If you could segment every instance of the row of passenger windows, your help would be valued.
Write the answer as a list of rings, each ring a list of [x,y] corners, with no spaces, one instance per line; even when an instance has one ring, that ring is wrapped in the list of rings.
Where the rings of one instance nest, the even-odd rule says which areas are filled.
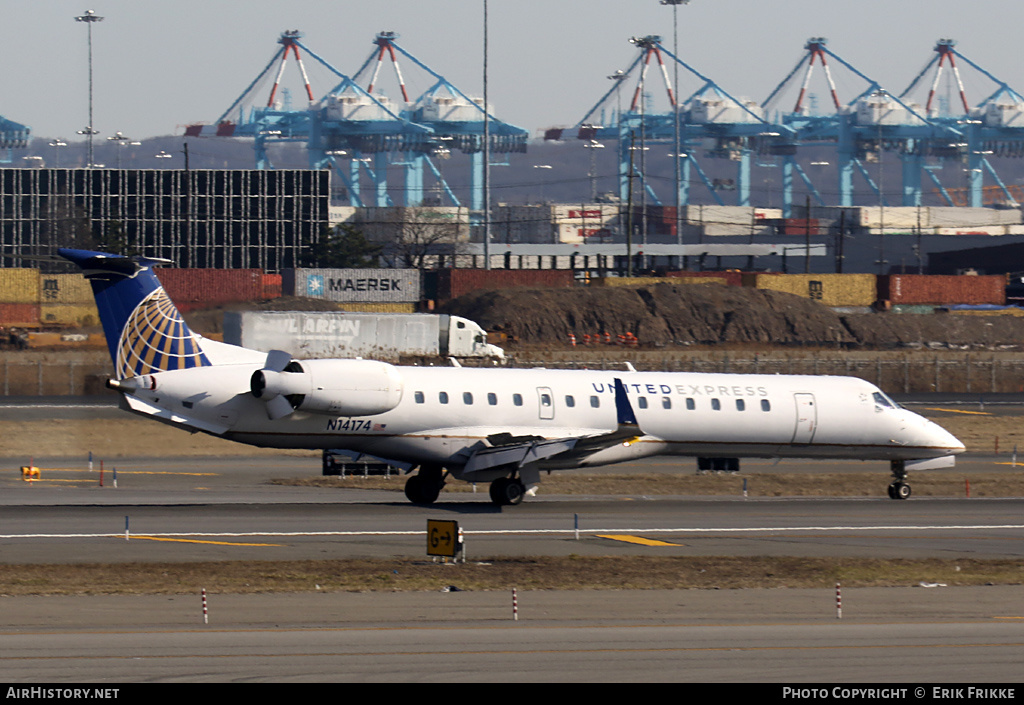
[[[553,403],[551,394],[541,392],[540,397],[540,404],[544,407],[551,407]],[[464,405],[474,405],[474,394],[470,392],[462,392],[462,399]],[[519,407],[524,406],[523,394],[512,393],[512,405]],[[450,403],[450,396],[448,392],[441,391],[437,394],[439,403],[445,405]],[[639,409],[646,409],[651,406],[647,397],[641,396],[636,399]],[[414,403],[421,404],[426,403],[425,393],[421,391],[414,391]],[[601,408],[601,398],[596,395],[590,395],[589,400],[591,408]],[[498,396],[494,393],[486,393],[487,405],[498,406]],[[717,411],[723,409],[722,400],[715,398],[710,398],[711,409]],[[697,409],[696,398],[685,398],[685,407],[688,411]],[[662,409],[673,409],[672,397],[664,396],[661,400]],[[746,399],[739,398],[734,400],[736,410],[743,411],[747,408]],[[566,407],[573,408],[577,405],[574,395],[566,395],[564,399]],[[760,399],[760,407],[762,411],[767,412],[771,410],[770,400]]]

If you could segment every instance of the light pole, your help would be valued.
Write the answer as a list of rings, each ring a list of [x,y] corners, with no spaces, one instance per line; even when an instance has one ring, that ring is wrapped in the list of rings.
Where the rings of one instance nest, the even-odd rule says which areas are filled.
[[[678,61],[679,52],[678,47],[678,5],[683,4],[688,4],[690,0],[660,0],[660,5],[668,5],[672,7],[673,19],[673,51],[675,58],[673,65],[673,111],[674,133],[674,152],[677,156],[673,159],[674,165],[675,205],[676,209],[675,224],[677,235],[677,244],[682,246],[681,215],[681,167],[679,154],[681,153],[679,115],[679,104]]]
[[[93,78],[92,55],[92,41],[91,37],[92,29],[92,24],[103,21],[103,17],[97,16],[93,10],[88,10],[84,15],[76,16],[75,21],[87,23],[88,47],[89,103],[89,119],[87,128],[83,131],[79,131],[79,134],[86,134],[88,143],[88,161],[87,168],[92,168],[93,164],[93,135],[98,134],[93,128]]]
[[[490,134],[488,94],[488,0],[484,0],[483,5],[483,106],[484,112],[483,135],[483,173],[484,207],[484,238],[483,249],[485,261],[484,270],[491,270],[490,255]]]
[[[55,156],[54,163],[54,167],[57,168],[59,167],[59,148],[68,146],[66,142],[61,138],[57,138],[47,144],[54,148]]]
[[[117,146],[117,168],[121,170],[121,149],[128,146],[140,146],[142,142],[135,141],[118,131],[114,135],[107,138],[108,141],[114,142]]]

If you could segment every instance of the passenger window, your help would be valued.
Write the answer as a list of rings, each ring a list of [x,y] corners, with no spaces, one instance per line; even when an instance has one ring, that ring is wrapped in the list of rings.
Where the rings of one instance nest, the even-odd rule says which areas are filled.
[[[469,405],[473,405],[473,397],[472,393],[468,392],[463,392],[463,398],[464,404]]]
[[[540,402],[543,407],[549,407],[552,405],[552,401],[551,396],[543,392],[540,396]]]
[[[715,398],[710,401],[712,402],[711,403],[712,409],[716,411],[721,410],[721,404],[719,399]]]
[[[443,391],[439,392],[439,400],[441,404],[448,404],[449,400],[448,393]]]
[[[646,397],[642,396],[638,398],[638,407],[641,409],[648,409],[648,403]]]
[[[517,394],[513,394],[513,402],[515,406],[523,406],[523,399],[521,394],[515,393]]]
[[[571,408],[575,407],[575,401],[573,395],[566,395],[565,400],[566,407]]]
[[[662,401],[662,405],[664,409],[671,409],[672,407],[672,402],[670,397],[663,397]]]
[[[488,393],[487,396],[488,404],[492,406],[497,405],[497,395],[494,393]]]
[[[689,410],[695,410],[695,400],[692,398],[687,398],[686,401],[686,409]]]
[[[590,404],[592,408],[600,408],[600,400],[598,396],[592,395],[590,398]]]
[[[421,404],[425,403],[425,394],[421,391],[416,391],[414,394],[414,399],[416,404]]]
[[[736,409],[739,411],[744,411],[745,409],[745,401],[742,399],[737,399],[736,402]]]
[[[761,399],[761,406],[763,412],[769,412],[771,409],[770,401],[766,399]]]

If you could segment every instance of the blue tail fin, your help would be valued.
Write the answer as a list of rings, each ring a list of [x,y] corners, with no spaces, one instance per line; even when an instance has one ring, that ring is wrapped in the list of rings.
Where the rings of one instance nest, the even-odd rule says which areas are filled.
[[[196,337],[188,327],[162,287],[152,269],[156,265],[169,263],[162,260],[123,256],[85,250],[59,249],[58,254],[79,266],[91,284],[118,380],[163,371],[206,366],[210,364]]]

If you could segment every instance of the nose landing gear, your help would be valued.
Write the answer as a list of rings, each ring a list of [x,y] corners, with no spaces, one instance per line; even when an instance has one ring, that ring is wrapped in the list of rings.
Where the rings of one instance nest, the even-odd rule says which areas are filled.
[[[907,477],[907,473],[904,460],[891,460],[891,470],[894,480],[888,487],[888,494],[890,499],[899,500],[903,500],[908,499],[911,495],[911,487],[906,481]]]

